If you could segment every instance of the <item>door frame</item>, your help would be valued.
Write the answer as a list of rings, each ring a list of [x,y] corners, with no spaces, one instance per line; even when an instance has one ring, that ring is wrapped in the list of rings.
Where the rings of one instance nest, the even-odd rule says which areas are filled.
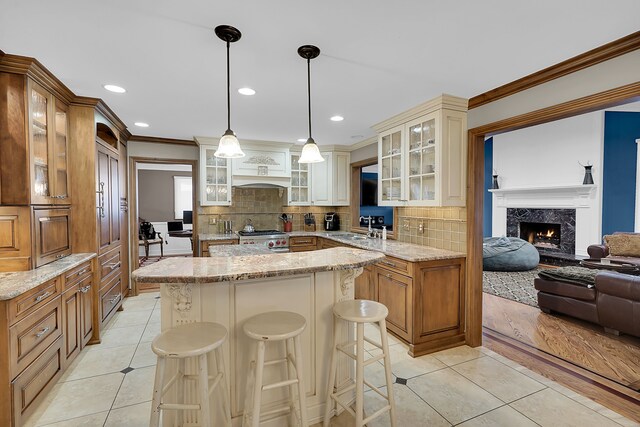
[[[487,124],[468,130],[468,146],[467,163],[468,167],[467,188],[467,293],[468,297],[467,312],[468,325],[466,333],[467,344],[474,347],[482,345],[482,257],[483,223],[484,169],[484,144],[485,138],[499,134],[592,112],[640,100],[640,81],[576,99],[530,112]]]
[[[194,235],[192,238],[193,243],[192,254],[195,258],[197,255],[198,239],[197,241],[198,220],[198,207],[197,202],[199,171],[199,161],[188,159],[173,159],[133,156],[129,158],[129,193],[130,197],[129,212],[129,257],[130,273],[139,267],[138,244],[138,239],[134,237],[138,234],[138,207],[137,190],[138,184],[137,167],[138,163],[167,164],[173,164],[190,165],[192,168],[192,185],[193,225]],[[134,281],[131,281],[131,287],[130,292],[132,296],[138,295],[137,287]]]

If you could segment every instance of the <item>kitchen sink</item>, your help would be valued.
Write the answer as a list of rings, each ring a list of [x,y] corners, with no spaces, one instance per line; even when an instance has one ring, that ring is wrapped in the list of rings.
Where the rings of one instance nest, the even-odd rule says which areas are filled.
[[[352,238],[350,239],[355,240],[368,240],[368,237],[363,235],[354,235],[350,237]]]

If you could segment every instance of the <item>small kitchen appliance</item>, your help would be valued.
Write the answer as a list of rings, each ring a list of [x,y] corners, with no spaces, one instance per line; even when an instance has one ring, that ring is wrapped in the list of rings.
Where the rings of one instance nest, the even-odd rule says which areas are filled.
[[[289,248],[288,235],[278,230],[256,230],[249,232],[242,230],[238,232],[239,238],[239,244],[243,245],[252,244],[265,246],[273,252],[289,252]]]
[[[334,231],[339,230],[339,216],[334,212],[330,212],[325,214],[325,230],[328,231]]]

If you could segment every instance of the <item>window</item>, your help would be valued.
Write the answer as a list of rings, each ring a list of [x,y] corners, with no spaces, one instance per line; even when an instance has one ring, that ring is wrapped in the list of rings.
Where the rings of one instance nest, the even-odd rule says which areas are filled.
[[[174,213],[175,219],[183,219],[183,210],[192,210],[192,177],[186,176],[174,176]]]

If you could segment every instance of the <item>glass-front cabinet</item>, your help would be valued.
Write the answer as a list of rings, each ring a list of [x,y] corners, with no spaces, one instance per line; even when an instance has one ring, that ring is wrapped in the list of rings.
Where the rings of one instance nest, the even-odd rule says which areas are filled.
[[[296,154],[292,153],[290,156],[291,166],[291,180],[289,190],[289,205],[309,206],[310,204],[311,188],[310,190],[311,181],[309,164],[303,163],[299,163],[300,154]]]
[[[201,191],[200,204],[203,206],[226,206],[231,205],[232,196],[231,181],[231,159],[217,158],[214,154],[218,147],[201,145],[200,147],[201,153],[201,181]]]
[[[468,100],[448,95],[443,95],[435,99],[389,119],[374,127],[378,132],[379,161],[381,168],[378,179],[379,197],[379,205],[386,206],[465,206],[466,200],[467,108]]]
[[[55,99],[53,95],[35,83],[30,81],[28,86],[29,96],[29,125],[31,176],[31,204],[69,204],[67,162],[67,134],[68,126],[66,106]]]
[[[404,126],[400,126],[389,130],[379,135],[379,158],[380,162],[379,185],[379,206],[393,206],[401,204],[405,202],[405,192],[403,186],[403,178],[405,166],[405,154],[402,146],[405,132]]]

